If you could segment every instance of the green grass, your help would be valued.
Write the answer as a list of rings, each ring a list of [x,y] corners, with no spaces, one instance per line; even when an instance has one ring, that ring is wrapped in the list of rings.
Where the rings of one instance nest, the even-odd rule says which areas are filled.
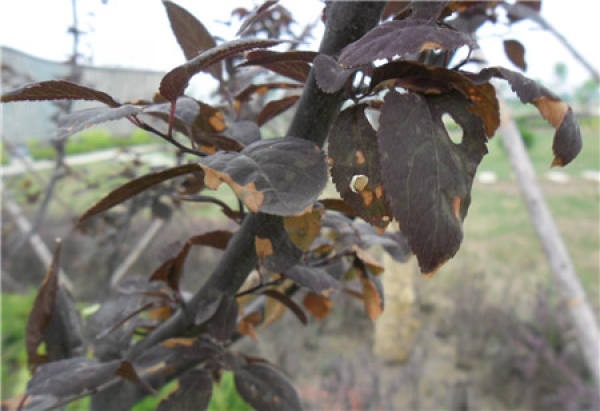
[[[66,154],[70,155],[86,153],[106,149],[156,143],[163,143],[160,139],[143,130],[137,129],[129,137],[119,137],[111,135],[107,130],[102,129],[86,130],[68,139],[66,147]],[[31,141],[26,144],[32,158],[37,160],[46,159],[53,159],[55,155],[55,149],[47,142]]]
[[[24,342],[25,338],[25,329],[28,317],[36,295],[36,291],[32,290],[24,295],[3,293],[1,297],[2,301],[1,306],[2,353],[1,370],[2,381],[1,385],[2,389],[2,400],[10,398],[18,394],[24,390],[26,383],[30,377],[29,371],[27,369],[27,356]]]

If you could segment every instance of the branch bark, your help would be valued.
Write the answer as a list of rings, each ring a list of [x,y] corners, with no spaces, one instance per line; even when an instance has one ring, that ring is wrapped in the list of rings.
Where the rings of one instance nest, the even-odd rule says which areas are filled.
[[[502,120],[499,133],[503,138],[504,143],[532,222],[545,252],[559,292],[564,300],[568,302],[569,314],[574,325],[577,338],[588,366],[598,385],[600,385],[600,336],[595,318],[583,288],[575,271],[574,266],[550,212],[536,179],[535,171],[528,155],[515,121],[511,118],[507,108],[504,104],[501,108]]]

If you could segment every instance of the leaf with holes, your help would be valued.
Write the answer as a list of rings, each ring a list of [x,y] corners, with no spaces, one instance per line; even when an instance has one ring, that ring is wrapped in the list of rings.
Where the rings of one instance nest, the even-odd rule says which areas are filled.
[[[446,93],[455,90],[459,92],[472,103],[467,107],[470,111],[480,116],[484,121],[488,137],[492,138],[500,123],[499,106],[494,87],[485,81],[478,84],[470,79],[466,73],[439,67],[434,67],[411,61],[398,61],[386,64],[374,69],[372,75],[371,87],[373,92],[393,86],[398,86],[427,95],[434,95]]]
[[[239,153],[219,153],[200,159],[198,164],[205,170],[205,184],[212,189],[216,189],[222,181],[227,183],[250,210],[284,216],[300,214],[309,210],[325,186],[327,179],[327,166],[322,152],[313,144],[305,140],[292,137],[285,137],[258,141],[247,146]]]
[[[272,366],[266,363],[257,362],[245,365],[238,369],[234,370],[234,377],[236,388],[241,397],[253,407],[259,410],[285,410],[287,411],[302,410],[299,397],[290,381],[278,370]]]
[[[350,205],[360,217],[381,230],[385,229],[391,220],[391,212],[386,201],[380,170],[380,164],[376,132],[372,128],[365,115],[366,105],[362,104],[349,107],[340,113],[330,131],[328,155],[332,164],[331,171],[332,178],[336,188],[346,203]],[[356,181],[358,176],[362,176],[367,183],[357,188]]]
[[[79,222],[80,223],[91,217],[108,209],[142,192],[151,187],[164,181],[178,176],[195,172],[202,171],[200,167],[194,164],[189,164],[176,167],[155,173],[146,175],[131,181],[114,190],[89,209],[80,217]]]
[[[141,108],[128,104],[117,107],[100,107],[82,110],[61,116],[58,120],[58,126],[57,137],[60,138],[69,136],[93,125],[105,122],[118,120],[129,116],[138,114],[142,112]]]
[[[336,289],[339,288],[339,282],[326,271],[322,268],[299,264],[287,270],[282,274],[291,279],[299,285],[307,288],[314,292],[322,294],[327,294]]]
[[[261,126],[275,117],[280,114],[292,107],[300,97],[296,95],[294,96],[290,96],[277,100],[270,101],[263,107],[262,111],[258,114],[257,119],[257,124]]]
[[[266,48],[281,44],[285,40],[276,40],[253,38],[246,38],[223,43],[204,52],[182,65],[177,67],[169,72],[162,78],[159,89],[162,96],[170,102],[176,101],[178,97],[182,95],[190,79],[196,74],[208,68],[214,64],[224,59],[250,49],[262,48]]]
[[[512,63],[519,68],[524,71],[528,68],[525,61],[525,49],[523,45],[519,41],[515,40],[505,40],[503,43],[505,53]]]
[[[211,374],[206,370],[198,369],[188,371],[178,378],[178,384],[175,390],[159,404],[157,411],[203,410],[207,408],[210,402],[213,384]]]
[[[555,129],[553,144],[554,159],[551,166],[564,166],[571,162],[580,152],[583,144],[580,129],[571,107],[547,89],[519,73],[500,67],[493,67],[482,70],[474,79],[478,81],[487,81],[491,77],[497,77],[507,80],[522,102],[534,104],[540,113]]]
[[[445,262],[457,252],[463,237],[462,223],[470,203],[470,191],[477,166],[487,152],[485,130],[482,119],[468,110],[468,101],[456,93],[451,93],[433,97],[425,97],[414,93],[404,94],[391,91],[386,95],[381,112],[380,127],[377,134],[381,159],[383,184],[394,216],[399,222],[401,231],[405,234],[412,251],[416,254],[422,273],[432,275]],[[449,113],[463,129],[463,138],[460,144],[453,143],[448,134],[442,121],[443,113]]]
[[[187,60],[191,60],[201,52],[212,48],[216,46],[215,40],[201,22],[185,9],[170,1],[164,1],[163,4],[165,6],[172,30]],[[218,80],[221,75],[221,67],[219,63],[205,70],[210,73]]]
[[[31,311],[28,318],[25,335],[26,348],[29,368],[34,369],[40,363],[47,361],[46,358],[38,353],[38,349],[44,340],[47,329],[55,312],[57,293],[59,289],[59,274],[60,266],[61,242],[57,242],[56,248],[53,255],[51,263],[44,280],[38,291]]]
[[[472,48],[477,45],[471,36],[453,29],[437,25],[430,20],[415,18],[390,21],[377,26],[361,38],[345,47],[340,55],[339,62],[346,67],[354,67],[370,63],[379,59],[390,59],[395,56],[406,58],[424,51],[434,49],[451,50],[466,45]]]
[[[58,81],[52,80],[27,85],[11,91],[2,95],[1,102],[34,101],[59,100],[93,100],[101,102],[115,108],[121,105],[109,95],[103,92],[62,80]]]
[[[319,320],[325,318],[329,313],[331,309],[333,304],[331,300],[324,296],[311,292],[306,295],[303,300],[304,305],[308,311],[310,313]]]

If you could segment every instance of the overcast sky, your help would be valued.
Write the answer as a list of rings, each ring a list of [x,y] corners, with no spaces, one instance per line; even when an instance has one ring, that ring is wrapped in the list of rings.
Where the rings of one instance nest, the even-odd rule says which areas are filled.
[[[184,58],[171,32],[164,8],[160,0],[110,0],[104,5],[101,0],[79,0],[77,4],[81,29],[89,32],[82,39],[82,52],[91,57],[94,65],[130,67],[166,71],[182,63]],[[71,51],[72,41],[65,29],[72,24],[71,0],[0,0],[0,44],[8,46],[42,58],[61,61],[67,58]],[[551,86],[555,85],[554,67],[557,62],[563,62],[568,65],[570,85],[580,84],[590,76],[586,71],[551,34],[541,30],[531,23],[520,23],[509,28],[492,29],[488,27],[482,31],[479,40],[491,63],[513,68],[502,52],[502,35],[518,39],[526,46],[527,74]],[[597,20],[600,13],[600,0],[542,0],[542,13],[543,17],[569,40],[577,50],[584,54],[594,67],[600,68],[599,26]],[[177,0],[176,2],[190,11],[206,25],[210,32],[226,39],[232,40],[240,22],[235,22],[233,27],[228,27],[221,22],[228,20],[231,8],[240,6],[250,8],[259,2],[250,0]],[[291,10],[298,21],[303,23],[319,19],[322,7],[320,0],[281,0],[282,4]],[[320,24],[318,34],[323,32]]]

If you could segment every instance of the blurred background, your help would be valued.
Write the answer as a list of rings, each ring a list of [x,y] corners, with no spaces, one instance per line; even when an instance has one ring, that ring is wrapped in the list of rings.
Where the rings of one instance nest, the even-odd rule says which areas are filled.
[[[488,142],[489,153],[478,168],[461,251],[431,279],[421,278],[412,260],[404,265],[382,258],[391,295],[384,317],[373,323],[365,314],[361,302],[343,295],[333,296],[334,308],[328,317],[302,326],[287,312],[280,321],[260,331],[257,340],[244,339],[239,350],[265,357],[280,365],[293,378],[307,408],[336,410],[399,409],[593,409],[600,403],[576,340],[565,303],[560,299],[545,256],[518,188],[500,135]],[[179,162],[174,147],[123,120],[93,126],[64,140],[56,139],[57,117],[70,111],[95,106],[90,103],[61,104],[40,102],[0,105],[2,143],[2,401],[22,392],[29,377],[23,340],[27,315],[46,271],[55,237],[64,237],[62,264],[84,316],[110,292],[110,282],[118,272],[129,277],[150,275],[179,240],[214,229],[235,227],[216,204],[178,203],[159,187],[112,209],[80,231],[73,230],[73,222],[98,199],[132,178]],[[536,171],[540,185],[596,316],[600,311],[600,84],[594,75],[600,68],[598,2],[543,0],[540,14],[552,29],[547,30],[532,22],[484,24],[477,37],[489,63],[517,70],[504,53],[503,39],[517,39],[525,46],[526,75],[544,84],[571,105],[581,125],[584,147],[580,155],[564,169],[551,169],[553,128],[544,121],[532,105],[522,106],[507,86],[498,86],[515,119]],[[3,93],[26,83],[65,78],[108,93],[122,101],[152,98],[164,73],[186,61],[171,31],[163,5],[157,0],[57,0],[51,1],[3,1],[0,6],[1,88]],[[254,9],[256,2],[220,0],[217,8],[212,2],[178,0],[219,39],[233,39],[241,21],[234,8]],[[323,31],[321,1],[280,1],[293,15],[292,31],[299,33],[308,25],[314,29],[300,49],[316,50]],[[187,258],[185,286],[194,291],[219,259],[220,251],[199,248]],[[211,409],[249,409],[237,395],[228,374],[212,398]],[[198,74],[191,83],[186,94],[215,105],[216,81],[207,74]],[[262,126],[263,137],[285,134],[288,114]],[[228,188],[221,187],[216,198],[235,210],[238,202]],[[135,410],[153,409],[159,400],[147,397]],[[563,45],[556,32],[582,56],[589,67]],[[408,272],[409,282],[392,282],[397,272]],[[86,409],[85,399],[69,409]],[[337,196],[331,184],[323,196]]]

